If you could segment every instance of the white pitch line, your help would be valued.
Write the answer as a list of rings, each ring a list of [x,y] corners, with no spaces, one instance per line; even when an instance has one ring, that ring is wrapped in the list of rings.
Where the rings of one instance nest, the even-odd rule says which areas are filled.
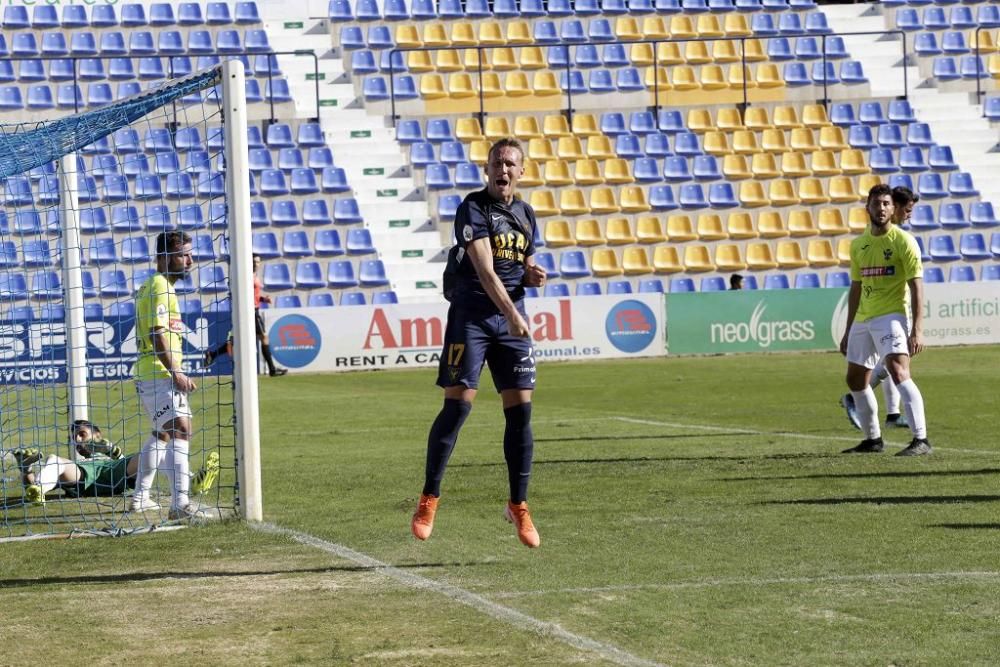
[[[927,581],[952,579],[965,580],[983,579],[988,580],[1000,578],[1000,571],[956,571],[950,572],[907,573],[880,573],[853,575],[835,575],[811,577],[711,579],[705,580],[659,584],[643,584],[612,586],[571,588],[500,593],[492,596],[497,599],[505,599],[560,594],[577,594],[608,593],[647,590],[674,590],[725,587],[754,587],[829,583],[834,584],[860,582]]]
[[[858,442],[857,437],[835,436],[824,436],[786,431],[769,431],[739,428],[735,427],[722,427],[706,425],[692,424],[643,419],[621,416],[609,416],[609,419],[629,423],[684,429],[700,430],[738,435],[770,436],[829,442],[831,441]],[[984,450],[976,450],[946,447],[939,447],[935,445],[933,449],[938,450],[981,455],[987,454],[994,455],[994,453]]]
[[[267,533],[285,535],[302,544],[325,551],[386,576],[410,587],[440,594],[511,625],[554,638],[574,648],[595,653],[604,659],[619,665],[642,667],[663,667],[661,664],[638,657],[610,644],[572,633],[557,624],[540,620],[516,610],[496,603],[486,598],[456,586],[418,575],[380,561],[372,557],[339,544],[333,543],[306,533],[286,528],[270,523],[250,523],[251,527]]]

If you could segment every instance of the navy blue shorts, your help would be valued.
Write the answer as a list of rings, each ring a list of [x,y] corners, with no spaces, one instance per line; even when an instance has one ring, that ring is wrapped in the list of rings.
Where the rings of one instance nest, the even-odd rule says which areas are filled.
[[[483,314],[452,304],[449,309],[443,348],[439,365],[437,384],[442,387],[462,385],[477,390],[484,363],[489,365],[495,387],[498,392],[508,389],[535,389],[536,372],[532,339],[512,337],[508,332],[506,316],[499,314]],[[518,311],[524,316],[523,302],[517,302]]]

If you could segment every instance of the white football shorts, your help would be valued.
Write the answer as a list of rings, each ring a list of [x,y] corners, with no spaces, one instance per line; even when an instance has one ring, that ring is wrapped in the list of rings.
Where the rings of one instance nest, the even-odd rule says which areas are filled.
[[[177,390],[170,378],[140,381],[136,381],[136,388],[146,412],[150,419],[155,430],[162,431],[165,425],[172,420],[181,417],[191,418],[192,414],[189,401],[186,394]]]
[[[879,359],[891,354],[908,354],[908,334],[909,328],[906,316],[900,312],[881,316],[862,322],[854,322],[850,330],[847,347],[847,361],[871,369],[875,367]]]

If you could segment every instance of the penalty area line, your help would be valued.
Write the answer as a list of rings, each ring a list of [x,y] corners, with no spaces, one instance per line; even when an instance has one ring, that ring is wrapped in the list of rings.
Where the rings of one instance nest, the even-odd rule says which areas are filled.
[[[510,625],[556,639],[574,648],[594,653],[604,659],[619,665],[642,667],[662,667],[661,664],[635,656],[613,645],[570,632],[557,624],[543,621],[509,607],[498,604],[465,589],[403,570],[345,546],[302,532],[265,522],[249,524],[251,527],[262,532],[286,536],[302,544],[327,552],[388,577],[406,586],[439,594]]]

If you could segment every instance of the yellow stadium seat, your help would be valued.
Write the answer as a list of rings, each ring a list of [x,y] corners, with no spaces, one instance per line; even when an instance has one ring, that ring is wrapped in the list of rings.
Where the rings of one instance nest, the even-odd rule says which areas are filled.
[[[722,168],[723,174],[727,180],[734,181],[747,179],[753,176],[747,164],[745,155],[733,154],[724,156]]]
[[[760,147],[757,142],[756,133],[750,130],[736,130],[733,135],[733,152],[743,155],[752,155],[760,152]]]
[[[686,62],[690,65],[699,65],[713,63],[713,58],[709,52],[708,47],[706,42],[687,42],[684,49]]]
[[[527,140],[541,138],[542,134],[537,123],[537,119],[533,116],[516,116],[514,123],[514,129],[513,133],[516,138],[523,140]]]
[[[617,253],[613,250],[609,248],[597,248],[592,251],[591,260],[591,267],[595,276],[600,277],[607,277],[621,275],[625,272],[619,263]]]
[[[768,110],[764,107],[748,107],[745,112],[744,122],[747,128],[759,132],[773,127],[769,117]]]
[[[727,132],[745,129],[740,113],[739,109],[735,108],[722,108],[718,110],[716,117],[716,125],[719,129]]]
[[[596,116],[591,113],[582,113],[578,112],[573,115],[572,126],[572,132],[575,136],[583,138],[587,137],[600,135],[601,131]]]
[[[532,86],[535,96],[548,96],[561,95],[562,91],[555,73],[550,71],[539,71],[534,73]]]
[[[777,179],[770,182],[769,187],[769,198],[772,206],[776,207],[798,205],[800,201],[795,192],[794,186],[791,181],[784,179]]]
[[[754,155],[752,159],[751,168],[752,173],[755,178],[765,180],[778,177],[781,173],[778,169],[774,153],[763,152]]]
[[[817,268],[822,268],[836,266],[839,262],[838,258],[835,256],[834,249],[829,240],[823,239],[809,241],[807,248],[807,259],[810,266]]]
[[[838,175],[842,173],[841,169],[837,165],[836,159],[833,152],[824,150],[818,150],[812,153],[810,166],[814,175],[824,177]]]
[[[708,131],[704,136],[703,149],[705,153],[716,156],[721,156],[729,154],[732,152],[728,142],[728,137],[725,132],[715,131]]]
[[[858,178],[857,189],[859,195],[859,199],[866,200],[870,190],[875,186],[884,183],[880,176],[873,174],[865,174],[867,175],[862,175]]]
[[[603,135],[591,137],[587,139],[587,156],[597,160],[606,160],[617,156],[609,137]]]
[[[850,267],[851,264],[850,249],[852,239],[848,238],[838,240],[837,251],[837,256],[840,266],[846,267]]]
[[[603,184],[605,179],[601,174],[597,160],[588,158],[577,160],[574,164],[574,176],[577,185],[583,186]]]
[[[969,31],[968,36],[968,43],[970,50],[974,52],[978,49],[981,54],[988,54],[997,51],[997,44],[994,40],[993,36],[989,31],[985,30],[981,31],[977,39],[977,31],[974,29]]]
[[[504,88],[505,92],[508,97],[521,97],[531,95],[533,91],[524,72],[514,71],[506,73],[504,81]]]
[[[557,155],[560,159],[570,161],[575,161],[584,157],[585,155],[580,139],[574,136],[561,136],[557,141]]]
[[[718,90],[725,89],[728,85],[722,67],[718,65],[707,65],[701,67],[700,76],[700,85],[703,90]]]
[[[689,131],[701,134],[716,128],[712,119],[711,114],[707,109],[695,108],[688,111],[686,124]]]
[[[696,37],[698,36],[694,25],[690,17],[682,15],[673,15],[670,21],[670,36],[675,39]]]
[[[590,212],[590,208],[587,203],[584,192],[582,190],[574,188],[564,188],[560,190],[560,196],[559,207],[562,213],[568,216],[573,216],[586,214]]]
[[[644,67],[653,65],[653,45],[650,43],[645,43],[632,44],[629,48],[629,58],[633,66],[638,67]]]
[[[763,62],[769,60],[760,38],[747,39],[743,42],[745,53],[744,57],[747,62]],[[758,80],[761,78],[759,69],[758,71]]]
[[[824,190],[823,181],[817,178],[811,177],[809,178],[803,178],[799,180],[798,197],[803,205],[814,205],[827,204],[831,201]]]
[[[553,152],[551,142],[543,138],[535,138],[528,141],[528,158],[538,162],[545,162],[556,159],[555,153]]]
[[[785,133],[781,130],[776,128],[762,131],[761,146],[764,151],[772,153],[783,153],[790,150],[787,145],[785,139]]]
[[[510,22],[507,26],[507,30],[506,43],[511,44],[531,44],[534,40],[532,33],[532,27],[527,21],[521,20]]]
[[[428,47],[437,46],[450,46],[450,40],[447,35],[446,30],[444,25],[440,23],[429,23],[424,26],[422,41],[423,45]]]
[[[740,61],[740,57],[739,46],[737,42],[730,40],[717,40],[712,43],[712,53],[714,61],[718,64],[731,63]]]
[[[810,152],[817,150],[817,146],[811,129],[802,127],[804,128],[796,128],[791,130],[790,135],[789,146],[793,151]]]
[[[591,189],[590,194],[590,210],[595,214],[602,215],[620,212],[621,209],[616,200],[614,189],[604,186],[598,186]]]
[[[576,222],[576,239],[577,245],[586,246],[603,245],[606,241],[600,226],[596,219],[590,218],[580,220]]]
[[[464,66],[461,61],[459,51],[449,50],[436,51],[435,58],[435,69],[439,72],[444,73],[457,72],[463,70]]]
[[[749,269],[756,270],[765,270],[777,268],[777,263],[774,259],[770,244],[766,242],[754,242],[747,245],[746,262]]]
[[[397,48],[416,48],[424,46],[415,25],[401,25],[396,27],[395,34],[395,42]]]
[[[749,65],[745,66],[737,64],[730,64],[728,71],[728,84],[731,89],[742,90],[744,86],[748,89],[756,88],[757,84],[753,72]]]
[[[673,243],[689,241],[697,239],[697,235],[690,216],[683,214],[675,214],[669,216],[667,220],[667,229],[666,231],[669,241]]]
[[[461,72],[450,74],[448,84],[448,93],[450,98],[457,99],[472,97],[476,96],[477,92],[474,86],[472,78],[468,73]]]
[[[558,215],[560,211],[557,205],[552,191],[545,189],[534,189],[530,194],[529,203],[537,217],[545,217]]]
[[[410,73],[424,73],[434,71],[435,67],[429,51],[412,51],[407,54],[407,67]]]
[[[697,232],[698,236],[701,241],[715,241],[728,239],[728,235],[723,225],[721,217],[716,214],[700,214],[697,220]]]
[[[542,131],[544,136],[548,138],[555,138],[568,137],[572,135],[566,116],[559,114],[552,114],[544,116],[543,120]]]
[[[524,172],[518,184],[521,187],[529,188],[530,187],[536,187],[543,184],[543,180],[540,173],[539,164],[530,160],[525,160],[523,166]],[[479,164],[485,163],[486,159],[484,154],[484,159]],[[487,144],[487,151],[490,142],[481,142]]]
[[[500,116],[490,116],[485,119],[485,131],[484,135],[487,139],[494,140],[511,136],[510,126],[506,117]],[[459,119],[467,121],[470,120],[476,121],[478,127],[477,119]]]
[[[831,236],[846,234],[849,230],[843,219],[840,209],[836,208],[822,208],[819,213],[817,225],[821,234]]]
[[[482,46],[502,46],[507,43],[507,39],[503,35],[503,28],[500,27],[500,24],[494,21],[485,21],[479,24],[479,44]]]
[[[714,263],[719,271],[738,271],[745,270],[747,265],[743,258],[740,246],[736,244],[719,244],[715,249],[715,259]]]
[[[746,17],[742,14],[733,12],[729,12],[725,16],[723,28],[725,35],[731,37],[748,37],[752,35],[752,31],[747,23]],[[734,45],[735,42],[728,42]]]
[[[556,248],[561,247],[570,246],[575,244],[570,228],[569,223],[565,220],[553,220],[546,223],[544,229],[544,237],[546,246]]]
[[[486,139],[472,141],[469,148],[469,160],[475,164],[484,165],[487,163],[491,142]],[[538,167],[534,164],[534,172],[537,177],[538,171]],[[530,187],[529,183],[525,183],[522,176],[521,184]],[[540,178],[532,185],[537,185],[541,184]],[[525,164],[531,164],[526,159]]]
[[[650,211],[651,207],[647,200],[645,190],[642,186],[622,186],[620,193],[621,211],[625,213],[644,213]]]
[[[607,220],[606,227],[606,236],[608,244],[613,245],[622,245],[635,244],[637,240],[632,231],[629,219],[624,217],[614,217]]]
[[[623,252],[622,265],[624,271],[626,275],[642,275],[651,273],[654,269],[650,263],[645,247],[626,247]]]
[[[841,151],[849,148],[844,136],[842,128],[835,126],[828,126],[820,128],[819,141],[819,148],[824,150]]]
[[[724,32],[718,20],[718,17],[712,14],[703,14],[698,17],[696,29],[700,37],[720,37],[724,36]]]
[[[490,51],[475,49],[465,49],[462,53],[462,60],[465,69],[471,73],[477,73],[480,69],[480,64],[479,59],[482,58],[482,70],[486,71],[492,68],[490,57],[492,55]]]
[[[692,67],[684,65],[679,65],[669,69],[670,79],[670,84],[672,88],[679,91],[690,90],[695,90],[700,87]]]
[[[859,175],[869,173],[870,169],[866,161],[865,153],[859,149],[848,149],[840,152],[840,169],[846,175]]]
[[[796,152],[781,153],[781,167],[782,175],[786,178],[798,178],[812,175],[812,173],[807,165],[805,157],[802,153]]]
[[[686,271],[693,273],[715,271],[715,266],[707,247],[699,245],[690,245],[685,247],[684,258],[684,263]]]
[[[644,84],[649,91],[657,91],[662,92],[671,90],[673,86],[668,74],[668,67],[661,67],[656,68],[648,67],[644,68]]]
[[[518,59],[519,65],[522,70],[532,70],[543,69],[548,65],[544,53],[540,47],[535,46],[533,47],[525,47],[518,50]]]
[[[492,66],[495,71],[508,71],[518,69],[518,62],[513,49],[507,47],[496,49],[492,51]]]
[[[812,215],[810,211],[806,209],[798,209],[790,212],[788,218],[788,228],[789,234],[793,237],[805,237],[818,235],[819,231],[816,226]]]
[[[765,193],[762,183],[756,180],[749,180],[741,182],[739,194],[741,205],[746,208],[754,208],[767,206],[771,203]]]
[[[757,221],[757,230],[760,237],[765,238],[781,238],[789,235],[788,230],[780,213],[775,211],[770,211],[759,214]]]
[[[753,226],[752,218],[749,213],[741,212],[734,212],[729,214],[727,221],[727,232],[730,238],[736,240],[741,240],[755,238],[759,236]]]
[[[870,222],[868,213],[864,206],[857,206],[849,209],[848,216],[848,225],[850,233],[861,233],[866,230]]]
[[[634,41],[643,39],[643,34],[638,25],[635,18],[628,16],[623,16],[616,19],[614,28],[616,39],[624,41]]]
[[[656,16],[643,18],[642,28],[642,32],[645,39],[663,39],[669,37],[669,33],[662,17]]]
[[[423,74],[420,78],[420,89],[421,97],[425,100],[432,100],[447,97],[447,92],[445,91],[443,79],[439,74]]]
[[[661,245],[654,248],[653,267],[656,273],[667,274],[682,272],[684,268],[680,261],[676,246]],[[645,249],[640,247],[626,248],[626,254],[631,250],[635,250],[645,254]]]
[[[853,203],[859,201],[860,198],[855,187],[854,178],[847,176],[836,176],[830,179],[829,188],[829,195],[832,203]]]
[[[626,184],[635,182],[630,166],[630,161],[618,157],[605,161],[604,176],[605,181],[609,184]]]
[[[648,215],[646,216],[638,216],[637,221],[636,235],[639,243],[661,243],[667,240],[663,229],[661,221],[656,215]]]
[[[994,54],[989,56],[987,63],[987,71],[992,79],[1000,79],[1000,55]]]
[[[802,249],[799,243],[795,241],[780,241],[777,243],[776,258],[780,267],[784,269],[802,268],[809,264],[803,255]]]
[[[802,119],[805,126],[811,128],[816,129],[829,126],[831,125],[825,107],[821,104],[810,104],[803,107]]]
[[[756,69],[756,80],[758,88],[767,89],[780,88],[786,85],[778,67],[773,63],[760,63]]]
[[[574,184],[574,179],[570,172],[568,163],[558,159],[549,161],[544,163],[544,177],[545,185],[555,187],[570,185]]]
[[[660,66],[668,66],[685,64],[685,60],[681,54],[678,43],[674,42],[663,42],[656,45],[657,63]]]
[[[484,133],[477,118],[460,118],[455,121],[455,135],[458,140],[464,143],[470,143],[474,141],[478,141],[484,139]],[[491,129],[491,124],[495,126],[496,121],[502,121],[506,126],[506,119],[490,117],[486,119],[486,123],[487,133]],[[498,136],[508,136],[506,133]]]
[[[460,21],[452,24],[450,41],[452,46],[474,46],[478,44],[478,40],[475,33],[475,28],[471,23]]]
[[[774,127],[783,130],[788,130],[803,127],[796,108],[792,106],[779,106],[774,109],[773,118],[773,123]]]
[[[477,77],[476,81],[478,90],[480,88],[484,98],[494,98],[503,96],[504,94],[499,75],[494,72],[483,72],[481,78]]]

